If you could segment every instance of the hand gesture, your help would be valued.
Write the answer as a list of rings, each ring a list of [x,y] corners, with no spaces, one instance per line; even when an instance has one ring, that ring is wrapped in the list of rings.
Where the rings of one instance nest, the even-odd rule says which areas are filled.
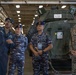
[[[38,50],[38,54],[41,55],[42,55],[42,50]]]
[[[38,52],[36,50],[34,53],[35,56],[39,56]]]
[[[75,56],[76,56],[76,51],[72,50],[71,49],[71,54]]]
[[[6,40],[6,41],[8,44],[12,44],[14,42],[10,39]]]
[[[36,46],[35,48],[40,56],[41,54],[42,56],[42,50],[38,50],[38,48]]]

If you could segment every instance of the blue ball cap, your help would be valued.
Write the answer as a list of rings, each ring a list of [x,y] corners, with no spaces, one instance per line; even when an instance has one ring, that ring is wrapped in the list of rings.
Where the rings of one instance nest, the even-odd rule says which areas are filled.
[[[22,28],[22,25],[20,24],[16,26],[15,29],[18,28]]]
[[[44,21],[40,21],[36,23],[36,26],[41,25],[45,25]]]
[[[13,24],[14,24],[14,20],[13,19],[8,17],[8,18],[5,19],[5,21],[9,21],[8,20]]]

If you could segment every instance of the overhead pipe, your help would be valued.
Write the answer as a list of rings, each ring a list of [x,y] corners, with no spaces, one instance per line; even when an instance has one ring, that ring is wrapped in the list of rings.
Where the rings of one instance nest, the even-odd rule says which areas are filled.
[[[6,1],[1,1],[0,4],[76,4],[76,2],[67,2],[59,1],[61,2],[57,1],[10,1],[4,2]]]

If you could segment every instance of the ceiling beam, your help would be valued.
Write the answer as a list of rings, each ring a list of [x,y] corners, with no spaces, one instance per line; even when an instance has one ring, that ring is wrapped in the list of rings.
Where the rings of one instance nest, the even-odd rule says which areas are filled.
[[[33,21],[34,20],[22,20],[23,23],[29,23]],[[15,22],[18,22],[18,20],[15,20]]]
[[[21,11],[20,14],[36,14],[36,11]],[[6,12],[10,13],[8,14],[16,14],[18,12],[14,11],[9,12],[11,11],[10,10]],[[13,13],[11,13],[11,12],[12,12]]]
[[[23,16],[25,17],[20,17],[23,21],[25,20],[31,20],[32,19],[33,21],[33,17],[30,19],[30,17]],[[13,17],[15,20],[18,20],[19,17]]]
[[[1,1],[0,3],[3,4],[76,4],[76,0],[75,2],[69,1],[71,2],[61,1]]]

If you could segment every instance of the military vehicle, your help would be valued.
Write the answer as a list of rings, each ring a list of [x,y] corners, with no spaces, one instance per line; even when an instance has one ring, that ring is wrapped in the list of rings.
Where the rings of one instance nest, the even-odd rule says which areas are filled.
[[[72,10],[76,10],[76,9],[72,9],[72,8],[70,9],[52,9],[45,12],[43,8],[43,11],[42,9],[38,11],[39,13],[40,19],[38,19],[45,22],[45,24],[44,31],[49,34],[50,37],[52,38],[53,48],[54,49],[50,50],[49,54],[51,61],[52,65],[51,63],[51,67],[53,67],[53,70],[62,71],[67,71],[65,70],[70,71],[72,70],[72,62],[71,57],[70,50],[72,47],[72,43],[71,43],[72,41],[71,30],[74,25],[75,25],[74,16],[75,11]],[[33,34],[34,33],[36,32],[34,28],[36,28],[35,24],[36,24],[35,22],[34,25],[30,29],[28,33],[29,34]],[[37,20],[35,21],[37,22]],[[32,35],[28,35],[30,36]],[[34,29],[34,32],[33,31]],[[31,32],[32,30],[32,33]]]

